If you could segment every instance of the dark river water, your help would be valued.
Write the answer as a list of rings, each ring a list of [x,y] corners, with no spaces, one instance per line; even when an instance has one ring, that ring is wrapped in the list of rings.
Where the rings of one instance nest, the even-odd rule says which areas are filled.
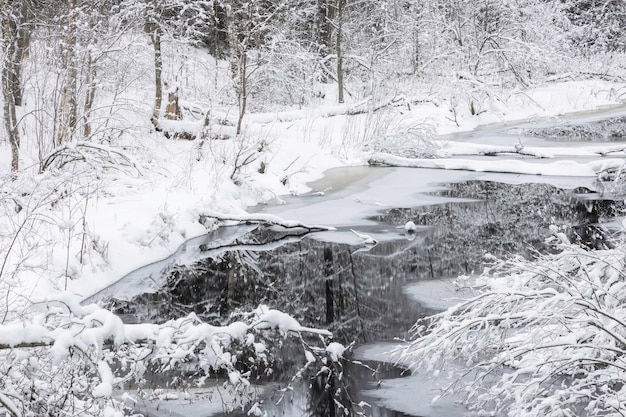
[[[477,200],[407,208],[394,208],[380,212],[374,220],[395,229],[410,220],[418,225],[416,233],[397,234],[397,238],[370,246],[354,246],[320,241],[315,234],[288,239],[272,250],[255,251],[254,245],[284,239],[285,231],[261,226],[239,238],[234,244],[246,245],[244,250],[235,248],[186,266],[169,270],[163,288],[153,293],[139,295],[129,301],[111,301],[116,311],[129,321],[161,322],[194,312],[201,318],[214,324],[226,324],[240,313],[264,304],[290,314],[304,325],[332,330],[336,341],[357,347],[366,343],[403,338],[416,319],[436,312],[420,305],[405,294],[404,287],[413,283],[481,272],[486,253],[501,257],[520,255],[528,258],[553,249],[545,243],[551,224],[560,227],[573,239],[592,249],[611,246],[610,232],[600,224],[622,213],[623,206],[610,200],[602,200],[585,189],[565,190],[544,184],[511,185],[483,180],[446,184],[443,196]],[[365,399],[374,406],[364,414],[380,416],[401,416],[405,414],[377,406],[372,400],[363,397],[362,390],[375,388],[383,379],[400,377],[401,369],[375,362],[368,363],[377,373],[363,366],[345,364],[341,381],[309,374],[276,406],[278,395],[272,388],[283,386],[305,361],[298,347],[286,341],[275,353],[274,373],[261,382],[272,385],[264,401],[264,410],[270,416],[333,416],[343,414],[356,415],[360,409],[351,406]]]

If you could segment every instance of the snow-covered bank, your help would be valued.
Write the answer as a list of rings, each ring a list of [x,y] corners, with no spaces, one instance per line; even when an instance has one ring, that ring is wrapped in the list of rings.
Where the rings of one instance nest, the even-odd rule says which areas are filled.
[[[560,115],[619,104],[626,86],[603,81],[561,83],[526,91],[512,91],[505,99],[492,101],[479,116],[457,112],[453,121],[448,106],[427,103],[407,109],[395,107],[380,113],[349,115],[337,110],[310,109],[290,112],[289,119],[278,113],[271,117],[251,114],[247,122],[248,139],[208,142],[167,140],[157,133],[134,138],[132,145],[125,150],[142,169],[143,175],[83,166],[36,175],[25,172],[17,181],[4,183],[2,190],[6,196],[2,221],[7,232],[1,236],[7,248],[17,229],[24,240],[17,239],[7,258],[4,274],[11,275],[16,284],[11,290],[23,294],[40,294],[67,288],[85,297],[141,266],[167,257],[186,241],[218,226],[208,215],[214,211],[241,216],[250,205],[280,203],[284,195],[296,195],[308,191],[307,183],[320,177],[331,167],[366,164],[371,156],[362,146],[375,135],[384,137],[429,124],[438,133],[467,130],[489,123]],[[458,169],[556,175],[592,176],[608,164],[619,164],[621,160],[608,160],[601,155],[620,156],[624,146],[614,144],[570,147],[544,143],[535,152],[560,157],[594,157],[595,161],[579,164],[551,159],[529,168],[529,161],[467,160],[426,160],[424,166]],[[449,140],[437,142],[438,148],[447,155],[488,152],[494,145],[458,143]],[[231,161],[237,150],[264,142],[265,149],[252,164],[238,167]],[[340,224],[341,220],[320,215],[314,220],[321,224]],[[28,259],[29,268],[20,267]],[[42,216],[52,221],[41,222]]]

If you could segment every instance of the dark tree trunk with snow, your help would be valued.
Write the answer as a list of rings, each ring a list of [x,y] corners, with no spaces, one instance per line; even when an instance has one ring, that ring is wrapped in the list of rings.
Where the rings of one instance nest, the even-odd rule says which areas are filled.
[[[77,122],[77,107],[78,109],[77,96],[78,70],[75,57],[77,44],[75,13],[77,12],[75,0],[69,0],[68,5],[68,14],[66,20],[66,33],[64,49],[65,69],[66,72],[65,83],[61,91],[61,95],[59,105],[59,127],[56,139],[56,146],[59,146],[65,142],[71,140],[76,128]]]
[[[85,96],[83,119],[83,135],[86,140],[91,136],[92,132],[90,121],[90,114],[93,108],[95,99],[97,74],[91,53],[88,52],[86,67],[86,80],[87,90]]]
[[[331,247],[324,247],[324,265],[325,285],[326,311],[326,324],[330,324],[334,322],[335,318],[334,307],[334,282],[333,274],[334,276],[333,265],[333,255]]]
[[[151,121],[154,127],[157,128],[161,109],[163,92],[162,75],[163,66],[161,45],[162,33],[161,27],[157,23],[151,22],[147,25],[150,32],[150,36],[154,51],[155,88],[155,99]]]
[[[344,100],[344,82],[343,65],[342,42],[342,25],[344,4],[344,0],[337,0],[336,13],[336,43],[337,65],[337,73],[338,95],[338,102],[343,104]]]

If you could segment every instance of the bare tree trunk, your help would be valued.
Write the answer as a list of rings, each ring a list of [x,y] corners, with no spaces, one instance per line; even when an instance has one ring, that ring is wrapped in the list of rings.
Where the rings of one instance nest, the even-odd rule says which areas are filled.
[[[14,92],[11,88],[12,84],[10,80],[11,70],[6,68],[9,66],[5,64],[5,67],[2,72],[2,82],[4,105],[4,121],[5,127],[10,143],[12,155],[11,170],[15,172],[19,170],[19,157],[20,139],[19,132],[17,128],[17,122],[15,100]]]
[[[83,137],[88,140],[92,134],[92,130],[90,122],[91,113],[94,104],[96,91],[96,81],[97,75],[95,63],[91,51],[87,48],[86,71],[86,81],[85,79],[86,89],[83,116]],[[90,26],[92,27],[96,26],[95,15],[97,7],[95,0],[91,0],[89,5],[92,11],[90,17]]]
[[[242,122],[246,112],[247,104],[247,55],[246,51],[242,51],[240,59],[238,98],[239,110],[236,132],[237,135],[241,134]]]
[[[231,78],[235,82],[238,78],[238,44],[237,33],[233,13],[232,6],[230,3],[226,8],[227,30],[227,34],[229,50],[229,66]]]
[[[422,27],[421,28],[422,23],[421,21],[422,17],[421,15],[421,11],[417,10],[412,10],[413,14],[415,15],[413,24],[412,33],[413,52],[412,55],[412,70],[413,74],[417,74],[420,72],[421,58],[421,49],[420,42]]]
[[[91,125],[89,120],[91,111],[95,100],[96,86],[95,82],[96,76],[96,70],[93,62],[91,53],[88,51],[87,63],[86,78],[87,89],[85,98],[83,120],[83,135],[85,139],[88,139],[92,133]]]
[[[162,30],[158,23],[150,23],[151,35],[151,39],[154,49],[155,86],[155,101],[151,121],[154,127],[157,128],[162,102],[163,93],[162,74],[163,65],[161,44]]]
[[[248,57],[247,50],[253,36],[255,35],[253,25],[253,5],[251,1],[247,5],[248,9],[245,18],[237,17],[240,19],[245,19],[246,25],[242,28],[237,29],[236,20],[232,8],[227,8],[227,26],[229,50],[229,59],[231,76],[237,96],[238,106],[238,117],[236,129],[236,135],[241,134],[242,128],[242,124],[247,108],[248,84]]]
[[[68,8],[67,33],[65,49],[65,67],[67,72],[66,81],[61,93],[60,106],[60,122],[59,131],[57,135],[56,145],[59,146],[66,141],[70,140],[76,128],[77,122],[77,86],[78,72],[75,60],[76,40],[76,28],[74,16],[76,9],[75,0],[69,0]]]
[[[21,24],[17,25],[16,32],[17,39],[16,44],[17,49],[16,52],[16,60],[14,60],[13,78],[14,88],[15,106],[22,106],[22,88],[21,84],[22,78],[22,63],[24,59],[28,54],[31,37],[31,30],[24,24],[27,17],[29,2],[27,1],[23,1],[21,7],[20,14]]]
[[[344,94],[343,65],[342,42],[342,20],[343,16],[344,0],[337,0],[336,26],[336,42],[337,64],[337,72],[338,94],[338,103],[344,103]]]
[[[318,45],[320,59],[325,59],[329,53],[332,43],[332,31],[330,27],[330,22],[332,19],[332,9],[329,4],[329,0],[317,0],[317,8],[315,18],[315,39]],[[327,72],[322,70],[320,82],[325,83],[329,82],[329,78]]]
[[[245,113],[247,105],[247,53],[245,45],[250,34],[243,34],[246,39],[241,46],[238,38],[239,34],[237,29],[232,4],[226,9],[227,25],[227,33],[229,49],[229,66],[231,78],[233,81],[235,90],[237,95],[238,107],[238,117],[236,129],[236,133],[238,136],[241,132],[242,123]],[[249,5],[251,11],[251,5]]]
[[[333,259],[333,255],[331,247],[324,247],[324,265],[325,285],[326,313],[326,324],[329,325],[333,323],[335,319],[334,298],[334,280]]]
[[[229,259],[229,266],[227,274],[227,300],[226,304],[227,311],[232,311],[235,307],[236,285],[236,270],[237,260],[235,254],[235,252],[231,252]]]
[[[22,54],[19,49],[18,34],[19,18],[11,7],[11,0],[4,0],[2,3],[1,20],[4,51],[4,62],[2,68],[2,89],[4,105],[3,108],[3,115],[5,128],[11,148],[12,157],[11,166],[11,170],[15,172],[19,170],[19,158],[20,138],[17,123],[16,104],[16,97],[21,102],[20,70]]]

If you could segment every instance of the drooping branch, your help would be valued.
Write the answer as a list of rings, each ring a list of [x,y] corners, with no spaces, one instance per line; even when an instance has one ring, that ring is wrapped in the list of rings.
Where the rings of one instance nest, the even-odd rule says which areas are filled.
[[[417,324],[413,340],[400,348],[403,363],[438,374],[440,365],[461,364],[461,369],[450,371],[460,376],[466,376],[465,381],[454,378],[451,387],[458,389],[468,381],[475,385],[467,391],[469,400],[477,407],[490,407],[496,414],[502,410],[518,415],[578,415],[577,410],[587,409],[589,416],[623,415],[626,410],[623,403],[612,399],[622,397],[626,372],[624,289],[624,248],[599,251],[590,251],[569,242],[557,229],[553,228],[556,245],[559,252],[542,256],[532,261],[516,258],[494,262],[477,281],[481,294]]]
[[[130,168],[141,176],[142,171],[138,163],[119,149],[95,143],[81,141],[74,143],[64,145],[56,149],[42,159],[40,170],[43,172],[53,167],[60,169],[71,163],[78,162],[85,162],[97,167],[104,167],[116,169],[125,169]]]

